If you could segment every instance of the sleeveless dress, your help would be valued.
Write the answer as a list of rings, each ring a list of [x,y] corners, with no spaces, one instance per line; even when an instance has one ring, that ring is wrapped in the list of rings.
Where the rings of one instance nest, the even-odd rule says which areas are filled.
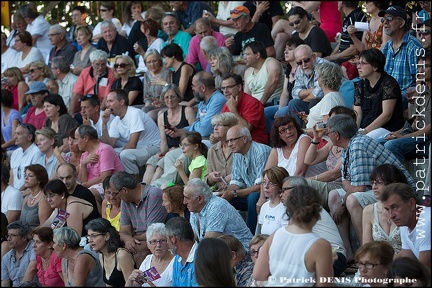
[[[192,67],[195,74],[195,68],[191,65],[183,61],[178,69],[178,70],[172,73],[172,83],[177,84],[175,85],[179,86],[179,84],[181,76],[181,70],[183,66],[184,65],[188,65]],[[183,101],[190,101],[194,96],[192,90],[192,77],[189,78],[187,88],[185,94],[184,96],[183,94]]]
[[[21,212],[19,220],[25,222],[27,222],[32,228],[33,229],[40,225],[38,213],[39,200],[37,204],[31,207],[27,205],[27,200],[24,200],[24,206]]]
[[[92,257],[93,257],[95,261],[95,265],[93,269],[91,270],[87,276],[87,280],[85,284],[86,287],[106,287],[106,285],[103,280],[103,273],[101,265],[98,257],[96,253],[96,252],[83,249],[78,253],[77,257],[82,254],[88,254]],[[66,258],[63,264],[63,269],[66,273],[65,286],[71,287],[75,286],[74,279],[72,279],[72,282],[69,282],[68,271],[68,261]]]
[[[366,30],[365,40],[367,45],[367,49],[375,48],[380,49],[382,44],[383,28],[384,23],[381,23],[379,27],[375,32],[367,31]]]
[[[399,227],[397,227],[391,231],[389,235],[384,231],[379,222],[378,215],[378,209],[377,204],[379,203],[374,203],[373,205],[374,220],[372,228],[372,237],[374,241],[382,240],[390,243],[395,251],[395,255],[399,253],[401,251],[402,247],[400,232],[400,231]]]

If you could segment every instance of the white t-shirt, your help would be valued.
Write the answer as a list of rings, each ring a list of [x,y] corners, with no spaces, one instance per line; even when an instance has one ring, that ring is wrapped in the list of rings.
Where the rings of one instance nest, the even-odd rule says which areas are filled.
[[[98,134],[98,138],[100,139],[102,135],[102,116],[104,112],[105,111],[100,111],[100,117],[98,121],[98,122],[95,123],[90,119],[91,126],[96,129],[96,130]],[[110,114],[110,118],[107,124],[107,128],[109,132],[109,129],[113,119],[114,119],[114,115]]]
[[[167,287],[172,286],[173,265],[175,257],[174,256],[166,268],[162,273],[159,270],[158,272],[160,275],[162,277],[154,281],[152,281],[155,286],[158,287]],[[153,254],[148,254],[140,266],[138,270],[144,271],[150,269],[151,261]],[[145,283],[141,286],[144,287],[150,287],[150,285],[146,283]]]
[[[25,167],[31,164],[38,163],[36,160],[39,155],[40,151],[38,147],[33,142],[23,153],[23,149],[20,147],[13,152],[11,156],[10,164],[13,175],[13,185],[16,189],[20,189],[24,182]]]
[[[266,234],[270,235],[278,229],[283,226],[284,222],[283,220],[283,216],[286,212],[286,207],[281,203],[280,203],[274,207],[270,207],[270,202],[269,200],[262,205],[260,213],[258,217],[258,223],[262,225],[261,230],[261,234]]]
[[[420,252],[424,251],[431,250],[431,207],[419,206],[423,208],[417,216],[418,220],[415,227],[411,232],[407,226],[400,226],[400,232],[402,244],[402,249],[407,249],[411,250],[418,260],[419,258]]]
[[[17,189],[9,185],[8,185],[5,190],[1,192],[1,212],[7,215],[8,210],[12,211],[22,210],[22,206],[23,198],[21,192]]]
[[[43,56],[43,62],[48,63],[49,56],[50,50],[54,47],[51,43],[48,37],[50,26],[49,22],[41,15],[39,15],[32,23],[27,25],[26,31],[28,31],[32,36],[35,35],[39,35],[39,37],[35,45],[39,49]]]
[[[17,66],[15,64],[16,59],[16,56],[18,53],[19,52],[12,48],[8,48],[2,55],[1,53],[1,73],[4,73],[5,70],[11,67]]]
[[[345,102],[340,92],[329,92],[323,97],[321,101],[311,108],[308,117],[308,122],[306,125],[307,128],[311,128],[314,126],[316,122],[321,121],[323,120],[323,116],[329,114],[329,112],[333,107],[338,106],[345,106]]]
[[[33,46],[30,51],[28,55],[23,59],[22,58],[23,52],[19,52],[15,54],[15,58],[14,65],[15,66],[19,68],[22,68],[29,64],[30,64],[35,61],[41,61],[45,63],[45,61],[44,57],[42,53],[38,48]]]
[[[125,115],[121,120],[119,116],[115,117],[111,123],[109,130],[109,136],[113,138],[118,138],[115,144],[115,148],[119,147],[123,147],[129,140],[131,134],[137,132],[141,132],[136,148],[138,149],[145,146],[152,145],[160,145],[160,135],[159,130],[156,124],[150,116],[140,109],[130,106],[129,105],[127,111]]]

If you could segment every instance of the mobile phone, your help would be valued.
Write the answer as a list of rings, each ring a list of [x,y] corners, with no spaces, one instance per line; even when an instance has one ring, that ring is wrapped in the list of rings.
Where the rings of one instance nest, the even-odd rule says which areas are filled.
[[[165,129],[167,129],[172,131],[175,129],[173,127],[167,124],[164,125]]]
[[[224,184],[227,185],[229,184],[225,181],[224,177],[220,176],[219,177]]]

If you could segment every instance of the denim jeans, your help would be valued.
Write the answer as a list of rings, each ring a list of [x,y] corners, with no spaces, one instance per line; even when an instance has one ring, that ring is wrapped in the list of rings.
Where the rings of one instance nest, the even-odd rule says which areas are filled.
[[[425,141],[421,138],[412,137],[410,138],[400,138],[392,140],[389,140],[384,143],[384,147],[391,151],[398,159],[402,164],[405,162],[405,159],[409,159],[426,156],[429,159],[429,152],[430,138],[425,136]]]
[[[256,211],[256,204],[258,201],[260,196],[260,192],[252,192],[246,197],[240,197],[234,198],[231,202],[232,205],[238,210],[247,211],[247,219],[246,223],[252,234],[253,235],[255,235],[255,232],[257,223],[257,219],[258,215]]]

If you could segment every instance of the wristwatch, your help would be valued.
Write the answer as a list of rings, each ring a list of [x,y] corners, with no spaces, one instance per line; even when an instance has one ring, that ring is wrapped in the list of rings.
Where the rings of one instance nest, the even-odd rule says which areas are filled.
[[[237,190],[234,190],[233,192],[234,198],[237,198],[238,196]]]

